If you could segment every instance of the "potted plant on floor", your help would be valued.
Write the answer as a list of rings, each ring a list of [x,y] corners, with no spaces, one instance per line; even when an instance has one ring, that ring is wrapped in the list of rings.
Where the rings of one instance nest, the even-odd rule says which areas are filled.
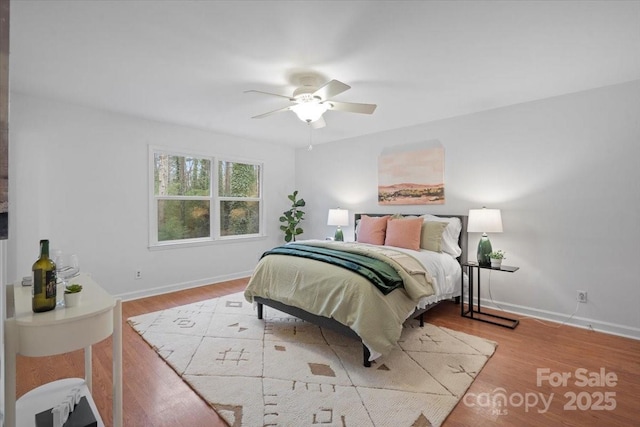
[[[280,222],[285,223],[279,227],[285,234],[284,238],[287,243],[296,240],[296,236],[303,233],[303,229],[297,226],[304,218],[305,212],[299,209],[306,205],[304,199],[297,199],[298,191],[296,190],[291,194],[287,196],[292,203],[291,208],[283,212],[283,215],[279,218]]]
[[[502,261],[505,257],[505,252],[501,251],[503,250],[497,250],[499,251],[494,251],[489,254],[490,261],[491,263],[491,268],[500,268],[501,266]]]
[[[78,305],[80,301],[81,293],[82,289],[82,285],[78,284],[70,284],[65,287],[64,296],[65,307],[73,307]]]

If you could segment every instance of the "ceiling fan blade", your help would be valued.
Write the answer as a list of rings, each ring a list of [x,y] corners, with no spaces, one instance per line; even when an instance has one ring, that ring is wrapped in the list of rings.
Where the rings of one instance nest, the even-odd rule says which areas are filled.
[[[274,96],[285,98],[291,101],[294,101],[295,99],[289,96],[282,95],[273,93],[256,90],[247,90],[243,92],[246,93],[257,93]]]
[[[252,117],[253,118],[261,118],[265,117],[278,113],[290,110],[291,108],[291,106],[287,106],[287,107],[282,108],[272,111],[265,113]]]
[[[336,111],[351,112],[355,113],[368,114],[372,114],[375,110],[377,106],[376,104],[372,104],[354,103],[344,102],[330,101],[327,103],[331,105],[330,109]]]
[[[317,120],[315,121],[310,123],[310,125],[313,129],[317,129],[324,128],[326,125],[326,123],[323,117],[322,116]]]
[[[351,88],[350,86],[337,80],[331,80],[313,93],[313,97],[317,97],[321,100],[327,100]]]

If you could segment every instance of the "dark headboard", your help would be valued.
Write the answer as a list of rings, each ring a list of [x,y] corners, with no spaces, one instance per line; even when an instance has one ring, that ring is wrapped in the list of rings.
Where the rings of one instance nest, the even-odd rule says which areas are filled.
[[[439,217],[456,217],[460,219],[462,224],[462,228],[460,234],[458,243],[462,250],[462,254],[457,258],[460,263],[466,263],[468,260],[468,236],[467,229],[468,215],[458,215],[436,214],[430,214]],[[354,234],[357,241],[356,229],[356,225],[358,220],[364,215],[375,217],[389,215],[394,215],[387,213],[355,213],[354,216]],[[423,214],[399,214],[405,216],[419,216]]]

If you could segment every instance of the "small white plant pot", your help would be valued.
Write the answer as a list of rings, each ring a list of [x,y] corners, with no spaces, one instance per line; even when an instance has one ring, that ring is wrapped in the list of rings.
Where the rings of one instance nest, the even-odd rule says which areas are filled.
[[[491,263],[491,268],[499,268],[501,267],[502,259],[490,259]]]
[[[65,293],[64,295],[64,299],[65,307],[72,307],[76,306],[80,304],[81,296],[81,292],[76,292],[78,293]]]

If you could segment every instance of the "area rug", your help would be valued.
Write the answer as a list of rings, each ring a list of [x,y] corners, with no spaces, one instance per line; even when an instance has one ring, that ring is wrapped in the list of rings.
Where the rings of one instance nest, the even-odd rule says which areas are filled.
[[[415,320],[406,323],[397,349],[387,356],[376,360],[369,369],[362,366],[362,348],[359,342],[266,307],[264,319],[258,320],[254,306],[246,301],[242,293],[235,294],[130,318],[128,322],[187,383],[218,412],[230,426],[310,426],[315,425],[343,427],[421,427],[441,425],[456,405],[495,350],[496,343],[474,336],[429,324],[421,328]]]

